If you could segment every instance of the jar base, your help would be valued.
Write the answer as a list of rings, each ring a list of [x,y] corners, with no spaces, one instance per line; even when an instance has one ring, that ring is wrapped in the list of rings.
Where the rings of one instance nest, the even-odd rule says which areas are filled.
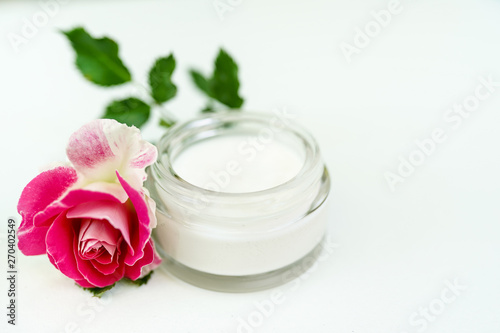
[[[176,277],[190,284],[201,288],[220,292],[237,293],[241,293],[257,291],[273,288],[291,281],[298,277],[311,268],[323,251],[324,238],[316,247],[300,259],[293,263],[281,268],[268,272],[259,274],[242,276],[232,276],[211,274],[193,269],[180,263],[165,253],[161,248],[156,247],[163,260],[161,267],[162,268]]]

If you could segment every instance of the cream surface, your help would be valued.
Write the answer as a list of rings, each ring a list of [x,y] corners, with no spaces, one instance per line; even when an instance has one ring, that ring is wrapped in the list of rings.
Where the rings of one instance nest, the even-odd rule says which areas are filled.
[[[173,162],[173,168],[179,176],[188,182],[199,187],[219,192],[242,193],[260,191],[280,185],[293,178],[301,170],[303,163],[303,158],[287,145],[271,138],[259,136],[226,135],[204,140],[189,147],[180,153]]]

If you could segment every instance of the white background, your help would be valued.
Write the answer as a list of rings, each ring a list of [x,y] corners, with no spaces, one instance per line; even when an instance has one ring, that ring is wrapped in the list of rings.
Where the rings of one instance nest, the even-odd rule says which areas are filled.
[[[234,6],[220,18],[211,1],[69,1],[16,52],[7,39],[9,33],[20,34],[24,23],[42,10],[38,1],[0,1],[0,52],[1,168],[1,269],[6,272],[6,221],[9,216],[17,216],[16,205],[22,189],[45,165],[65,158],[65,145],[70,134],[86,122],[96,118],[111,99],[127,96],[134,88],[100,89],[85,81],[73,66],[74,55],[67,42],[57,30],[83,25],[96,36],[108,35],[120,42],[120,53],[138,83],[146,83],[146,72],[156,58],[174,51],[178,66],[174,78],[180,94],[166,107],[180,119],[190,119],[205,103],[190,81],[187,70],[193,66],[208,72],[219,47],[224,46],[239,64],[246,110],[288,109],[317,137],[333,179],[329,234],[339,247],[306,278],[280,288],[285,298],[253,332],[327,332],[366,333],[439,332],[500,332],[500,155],[500,86],[455,128],[443,118],[449,108],[473,95],[482,77],[500,81],[500,0],[457,1],[401,0],[402,11],[348,62],[340,49],[341,42],[353,44],[357,27],[362,29],[373,20],[370,12],[386,9],[389,1],[232,1]],[[45,256],[27,257],[19,254],[18,326],[6,325],[6,279],[0,276],[0,331],[18,332],[236,332],[240,319],[258,318],[256,303],[269,301],[272,290],[246,294],[215,293],[191,286],[159,271],[145,287],[117,287],[103,306],[55,269]],[[447,138],[392,192],[383,174],[397,171],[400,156],[406,159],[417,147],[414,141],[429,138],[436,127],[444,130]],[[467,288],[441,310],[441,293],[449,294],[445,281],[456,281]],[[431,305],[441,313],[417,325],[409,320]],[[144,137],[155,140],[161,133],[152,125],[144,129]]]

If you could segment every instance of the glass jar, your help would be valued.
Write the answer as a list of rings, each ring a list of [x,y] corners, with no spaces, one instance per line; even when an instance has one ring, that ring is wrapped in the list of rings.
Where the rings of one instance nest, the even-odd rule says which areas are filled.
[[[330,187],[330,179],[316,142],[311,135],[287,116],[236,111],[213,113],[173,127],[158,143],[159,155],[157,162],[148,169],[147,187],[157,204],[157,226],[153,233],[156,246],[168,271],[185,281],[204,288],[221,291],[242,292],[267,288],[283,283],[301,272],[290,274],[291,270],[298,267],[306,269],[320,249],[327,224],[326,203]],[[200,183],[205,173],[210,174],[206,183]],[[187,162],[182,160],[185,154],[189,155]],[[221,169],[213,171],[214,165],[219,165]],[[296,157],[290,160],[290,152]]]

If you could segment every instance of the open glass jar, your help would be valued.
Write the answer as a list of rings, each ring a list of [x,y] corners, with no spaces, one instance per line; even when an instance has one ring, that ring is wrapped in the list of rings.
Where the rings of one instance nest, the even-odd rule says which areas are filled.
[[[285,282],[299,273],[289,274],[292,269],[298,267],[317,253],[327,225],[326,204],[330,187],[330,180],[317,144],[311,135],[286,116],[236,111],[210,114],[175,126],[160,140],[158,161],[148,170],[147,187],[157,204],[157,226],[153,233],[156,246],[168,271],[189,283],[212,290],[242,292],[268,288]]]

